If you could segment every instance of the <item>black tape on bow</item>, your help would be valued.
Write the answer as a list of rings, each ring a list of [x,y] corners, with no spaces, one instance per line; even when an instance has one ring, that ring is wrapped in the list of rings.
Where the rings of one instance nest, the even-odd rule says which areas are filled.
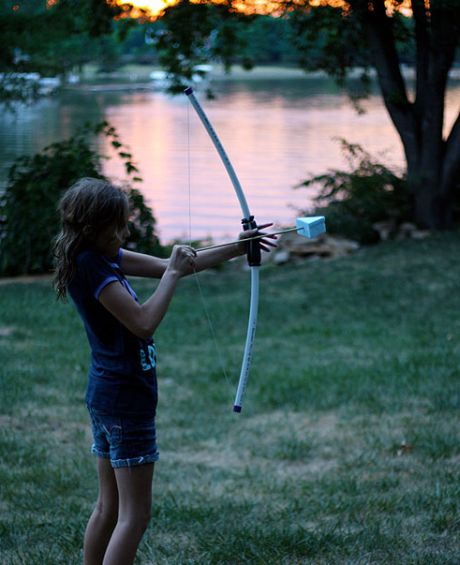
[[[247,258],[249,266],[261,266],[261,255],[260,240],[252,240],[247,242]],[[257,229],[257,224],[253,216],[248,217],[250,218],[243,218],[242,220],[243,230],[245,231],[255,229]]]

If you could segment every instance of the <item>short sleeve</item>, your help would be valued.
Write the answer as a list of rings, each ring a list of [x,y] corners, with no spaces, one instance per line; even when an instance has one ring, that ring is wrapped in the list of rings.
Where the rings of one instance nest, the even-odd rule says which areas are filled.
[[[78,261],[78,274],[80,281],[84,283],[89,294],[98,300],[103,289],[109,284],[120,280],[116,273],[115,269],[118,265],[119,258],[117,257],[115,265],[104,257],[91,252],[81,254]]]

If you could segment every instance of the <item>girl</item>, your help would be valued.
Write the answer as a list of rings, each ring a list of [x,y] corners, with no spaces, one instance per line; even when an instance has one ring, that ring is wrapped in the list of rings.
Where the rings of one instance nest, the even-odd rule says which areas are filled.
[[[83,321],[91,350],[91,361],[86,397],[94,439],[92,452],[97,455],[99,490],[97,502],[86,529],[84,541],[84,565],[128,565],[133,563],[137,549],[149,520],[151,508],[151,489],[154,466],[159,457],[156,441],[155,420],[157,401],[156,356],[152,336],[166,313],[180,278],[196,271],[200,271],[245,253],[246,245],[243,239],[261,233],[256,230],[240,233],[241,242],[231,246],[197,253],[191,246],[176,244],[168,260],[120,249],[128,234],[129,207],[126,193],[103,180],[84,177],[67,190],[60,203],[62,228],[55,245],[56,265],[55,286],[59,299],[70,295]],[[151,296],[142,305],[124,275],[131,275],[158,278],[160,282]],[[266,251],[275,245],[264,238],[260,246]]]

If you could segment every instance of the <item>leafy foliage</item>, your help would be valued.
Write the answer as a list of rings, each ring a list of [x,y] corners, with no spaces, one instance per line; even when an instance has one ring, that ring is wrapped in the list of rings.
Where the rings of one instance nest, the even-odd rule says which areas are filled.
[[[154,45],[159,55],[160,64],[166,68],[171,78],[171,92],[180,92],[186,86],[184,81],[192,79],[195,65],[203,61],[206,57],[205,53],[208,47],[208,38],[213,28],[212,17],[212,7],[205,5],[192,5],[188,2],[180,2],[177,6],[167,9],[164,16],[151,37]]]
[[[7,187],[0,203],[0,250],[0,274],[11,275],[46,272],[53,267],[52,242],[59,229],[59,219],[57,211],[57,204],[64,191],[82,176],[105,178],[102,172],[100,155],[90,146],[91,135],[102,134],[109,138],[119,157],[123,159],[126,171],[132,182],[141,182],[137,169],[132,160],[132,156],[120,141],[116,130],[105,121],[95,126],[87,126],[70,139],[50,145],[39,154],[19,158],[10,169]],[[151,210],[145,203],[141,192],[127,183],[125,187],[131,204],[130,237],[126,243],[129,248],[144,252],[161,254],[162,250],[155,233],[155,220]]]
[[[253,61],[254,65],[259,64],[298,64],[300,56],[295,44],[291,25],[287,18],[276,18],[269,16],[255,16],[251,22],[243,29],[242,34],[247,46],[245,50],[248,57]]]
[[[341,144],[349,163],[350,171],[330,170],[324,174],[308,177],[299,187],[309,187],[320,185],[320,193],[314,199],[316,206],[314,212],[327,216],[328,230],[357,240],[362,243],[372,243],[378,241],[378,234],[373,225],[378,222],[392,220],[397,225],[412,220],[412,200],[405,177],[398,176],[384,165],[373,160],[371,156],[357,144],[350,144],[341,138]]]
[[[251,68],[252,64],[249,57],[244,57],[245,39],[242,33],[242,25],[251,22],[252,18],[244,16],[224,5],[213,5],[209,3],[198,4],[185,0],[181,0],[176,4],[166,9],[163,16],[151,29],[150,36],[153,45],[158,55],[159,62],[168,72],[171,83],[169,90],[174,93],[181,92],[190,80],[194,74],[201,74],[195,67],[212,59],[220,59],[228,72],[237,56],[242,61],[246,68]]]
[[[114,3],[101,0],[60,0],[48,6],[46,2],[33,0],[3,0],[0,4],[0,39],[2,46],[0,53],[0,100],[7,103],[14,101],[29,102],[36,100],[41,94],[37,84],[30,79],[29,73],[37,73],[42,76],[57,76],[65,77],[75,66],[79,66],[97,57],[104,48],[103,38],[112,32],[115,26],[113,20],[122,13],[123,9]],[[134,24],[126,20],[116,26],[118,34],[121,38],[127,27]]]
[[[370,63],[368,51],[359,47],[366,45],[364,33],[360,26],[353,21],[348,22],[347,26],[343,26],[343,17],[341,11],[328,6],[320,6],[316,9],[303,11],[293,11],[289,19],[293,34],[293,38],[301,54],[299,63],[307,71],[325,70],[329,74],[342,82],[344,80],[347,68],[357,65],[367,68]]]
[[[131,213],[129,223],[130,234],[126,244],[128,248],[142,253],[153,254],[160,256],[164,256],[164,249],[160,244],[157,236],[155,232],[155,227],[156,221],[151,210],[145,203],[143,195],[138,189],[130,187],[128,193]]]
[[[289,21],[292,42],[300,55],[298,60],[299,66],[308,72],[322,70],[335,79],[338,84],[346,88],[351,100],[357,104],[360,98],[364,98],[369,94],[371,83],[371,70],[374,65],[369,46],[368,38],[359,13],[344,13],[342,8],[325,5],[313,9],[301,10],[293,10],[289,16]],[[402,56],[402,60],[413,64],[415,60],[415,47],[413,43],[413,24],[410,18],[405,17],[397,11],[393,14],[392,27],[398,49]],[[358,70],[358,81],[346,81],[351,70]],[[360,110],[358,104],[356,108]]]

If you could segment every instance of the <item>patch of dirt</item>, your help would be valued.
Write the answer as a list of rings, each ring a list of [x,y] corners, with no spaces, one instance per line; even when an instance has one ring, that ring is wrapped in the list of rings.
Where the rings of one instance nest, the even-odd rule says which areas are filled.
[[[324,474],[333,470],[338,463],[334,453],[333,446],[344,439],[337,415],[332,413],[322,415],[316,418],[308,414],[276,411],[269,414],[260,415],[241,422],[238,431],[230,436],[225,447],[220,441],[210,440],[193,449],[183,449],[165,454],[165,458],[173,463],[202,465],[211,469],[234,470],[238,475],[249,468],[282,480],[296,480]],[[293,440],[313,442],[312,452],[293,460],[283,458],[278,455],[285,443]]]

